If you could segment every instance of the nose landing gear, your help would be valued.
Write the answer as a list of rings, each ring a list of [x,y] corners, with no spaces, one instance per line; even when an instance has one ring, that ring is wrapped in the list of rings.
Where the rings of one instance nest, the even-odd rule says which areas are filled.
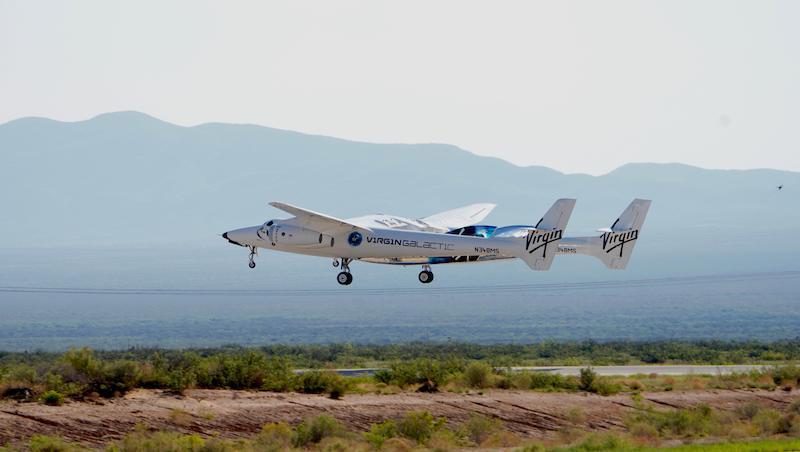
[[[419,273],[418,278],[421,283],[426,284],[430,283],[433,281],[434,277],[429,265],[423,265],[423,270]]]
[[[341,267],[342,271],[337,276],[337,282],[341,285],[349,285],[353,282],[353,277],[351,273],[350,274],[349,263],[353,260],[350,258],[341,258]],[[337,267],[339,263],[335,258],[334,261],[334,267]]]
[[[249,260],[248,267],[252,269],[256,267],[256,263],[255,263],[254,259],[257,254],[257,248],[252,246],[248,246],[249,250],[250,248]]]

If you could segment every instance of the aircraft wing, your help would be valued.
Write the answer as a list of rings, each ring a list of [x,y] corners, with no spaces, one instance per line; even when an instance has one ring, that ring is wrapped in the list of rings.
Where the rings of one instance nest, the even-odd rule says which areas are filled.
[[[479,203],[443,212],[426,217],[418,220],[430,226],[448,231],[466,226],[477,224],[487,217],[492,210],[496,207],[496,204],[486,203]]]
[[[269,202],[270,205],[295,216],[300,226],[330,235],[335,233],[352,230],[359,230],[363,232],[373,232],[369,228],[357,225],[341,219],[288,204],[279,202]]]

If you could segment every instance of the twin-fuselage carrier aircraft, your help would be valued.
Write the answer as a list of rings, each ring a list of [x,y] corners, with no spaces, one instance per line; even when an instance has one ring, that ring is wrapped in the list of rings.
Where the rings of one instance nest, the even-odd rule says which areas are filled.
[[[634,199],[611,227],[598,230],[602,235],[587,237],[564,237],[564,231],[575,205],[576,199],[558,199],[535,225],[496,226],[478,225],[494,208],[495,204],[475,204],[415,220],[389,215],[369,215],[345,220],[279,202],[269,204],[294,216],[288,219],[271,220],[261,225],[232,230],[222,235],[229,243],[249,248],[249,268],[255,268],[254,260],[259,248],[323,257],[333,258],[333,266],[342,270],[337,276],[338,284],[349,285],[353,280],[349,265],[355,260],[373,263],[401,265],[422,265],[419,282],[426,284],[434,281],[431,264],[472,263],[514,258],[522,259],[532,270],[545,271],[549,269],[556,254],[582,254],[595,257],[612,269],[624,269],[627,265],[649,208],[651,200]]]

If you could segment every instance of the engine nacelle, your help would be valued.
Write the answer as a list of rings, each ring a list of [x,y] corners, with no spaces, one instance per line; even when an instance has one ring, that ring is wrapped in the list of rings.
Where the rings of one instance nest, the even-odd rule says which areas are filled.
[[[330,238],[316,231],[296,226],[280,224],[276,224],[274,230],[271,235],[272,240],[277,244],[288,246],[310,247],[325,246],[329,245]]]

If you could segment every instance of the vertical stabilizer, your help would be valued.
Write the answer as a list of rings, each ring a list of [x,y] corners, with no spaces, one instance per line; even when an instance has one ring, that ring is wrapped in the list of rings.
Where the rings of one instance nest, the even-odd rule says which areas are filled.
[[[558,199],[534,227],[530,229],[524,239],[523,248],[518,255],[532,270],[543,271],[549,270],[557,250],[557,246],[562,237],[576,202],[576,199]]]
[[[625,269],[629,261],[649,209],[651,204],[651,200],[639,199],[634,199],[610,227],[598,230],[603,234],[598,237],[570,237],[561,241],[558,252],[562,254],[583,254],[595,257],[602,261],[610,269]]]

